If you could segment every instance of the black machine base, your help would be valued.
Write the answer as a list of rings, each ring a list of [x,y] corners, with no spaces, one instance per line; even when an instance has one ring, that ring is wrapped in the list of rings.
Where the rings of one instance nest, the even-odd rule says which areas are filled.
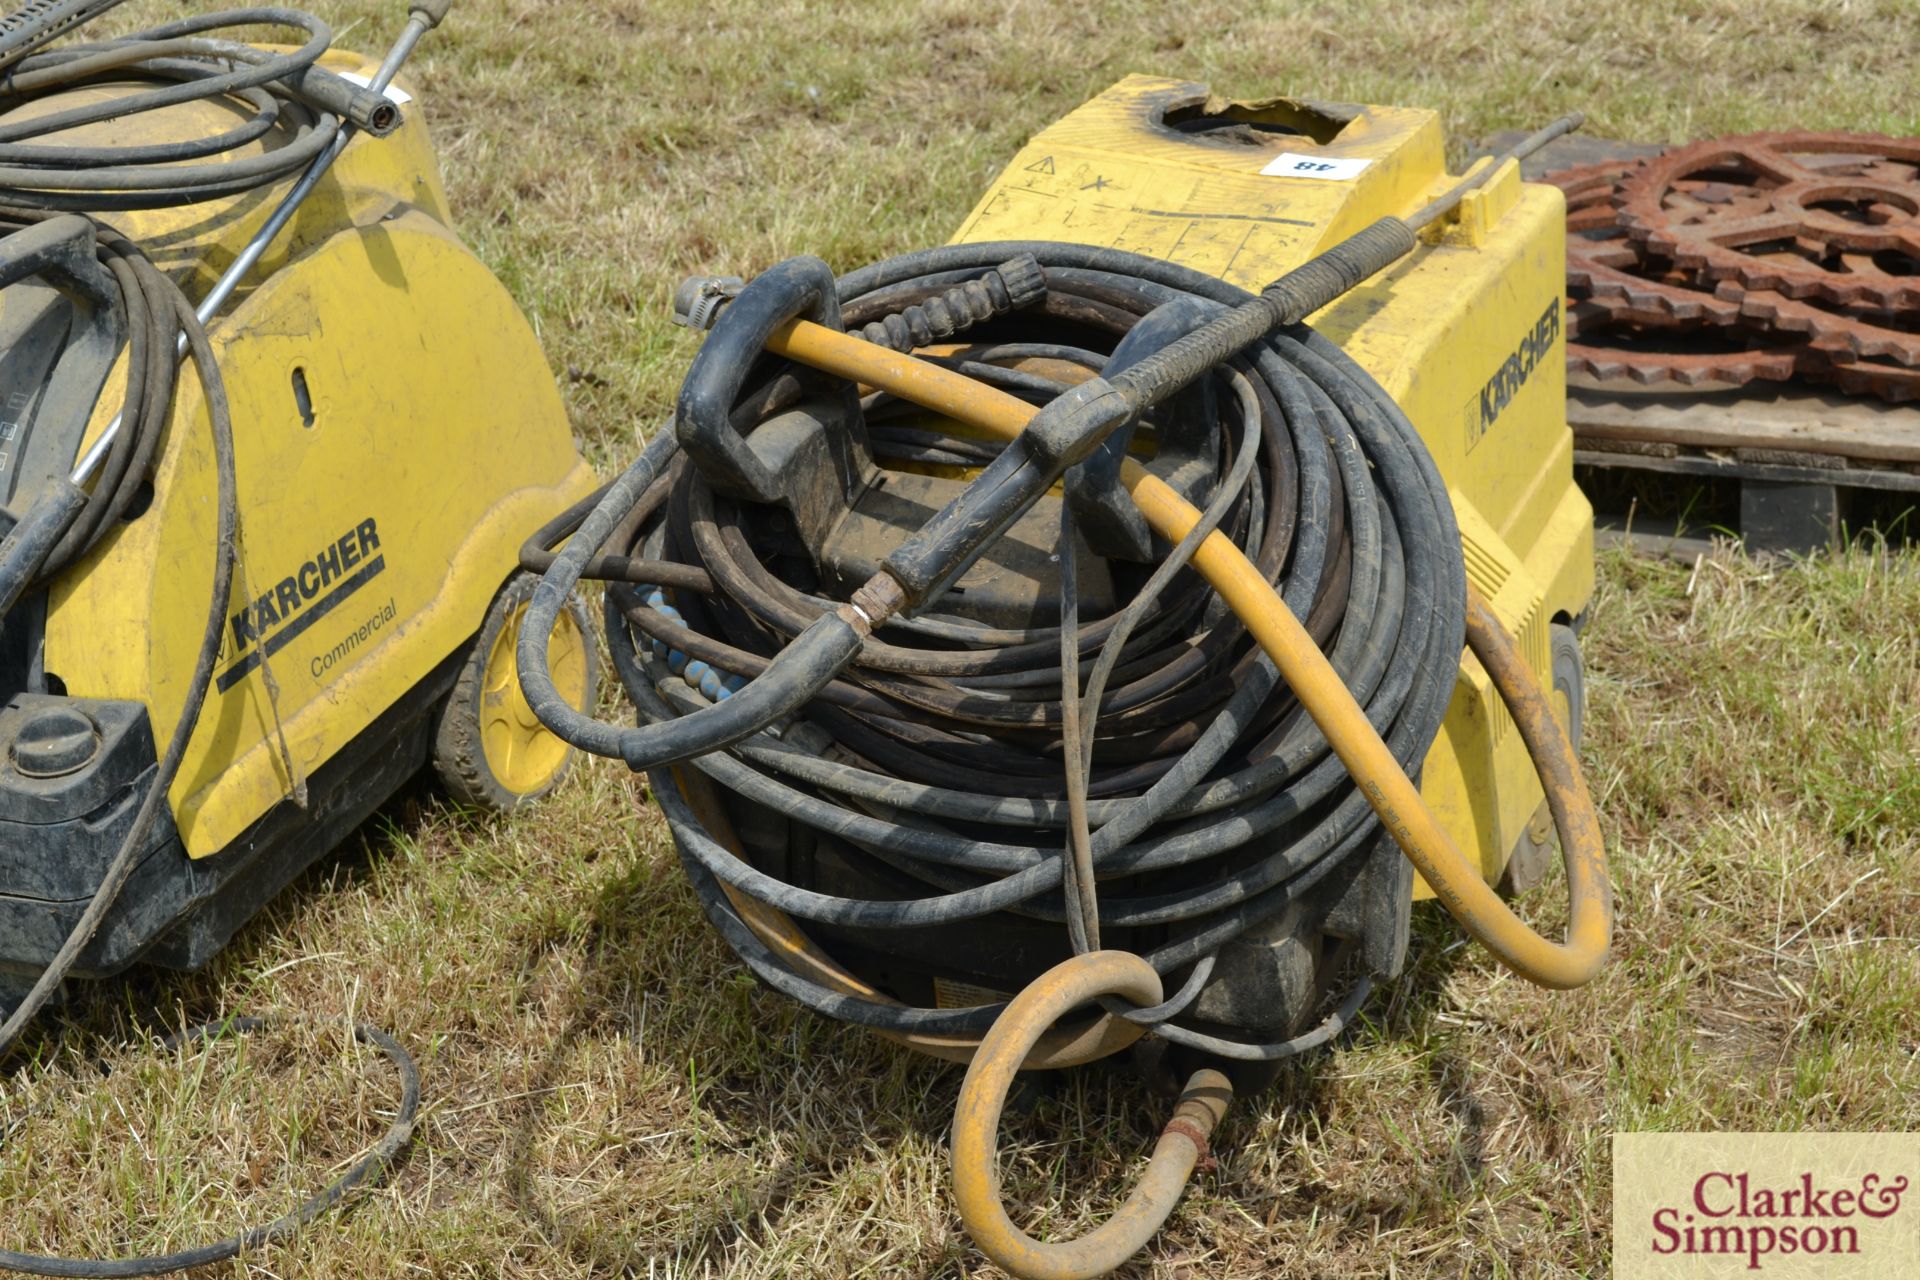
[[[350,833],[428,762],[434,713],[454,684],[465,648],[439,665],[381,717],[308,776],[305,806],[285,798],[219,853],[190,859],[167,812],[156,822],[150,843],[73,972],[81,978],[111,977],[138,960],[181,971],[201,967],[279,892]],[[0,706],[0,1013],[12,1007],[62,946],[100,884],[155,774],[156,756],[146,711],[141,704],[19,693]]]

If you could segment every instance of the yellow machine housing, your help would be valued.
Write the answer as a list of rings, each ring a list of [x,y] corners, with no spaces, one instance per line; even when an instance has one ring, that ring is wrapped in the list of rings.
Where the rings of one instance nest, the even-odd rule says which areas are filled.
[[[175,826],[192,858],[219,852],[279,803],[305,804],[307,777],[473,639],[531,530],[593,486],[537,340],[510,297],[451,231],[442,182],[423,120],[413,111],[390,137],[354,139],[210,331],[232,405],[240,515],[239,572],[215,684],[170,797]],[[198,380],[184,375],[153,474],[153,503],[54,585],[45,628],[45,666],[73,696],[144,702],[158,737],[177,717],[195,658],[210,588],[216,513],[213,457]],[[283,196],[289,183],[187,208],[107,215],[195,297],[203,296]],[[229,106],[199,102],[59,135],[77,144],[108,136],[118,145],[205,134],[232,125]],[[114,416],[125,384],[123,353],[88,429],[89,440]],[[369,77],[376,64],[340,50],[322,60],[332,70]],[[70,105],[71,95],[36,101],[34,111]]]
[[[1594,591],[1591,506],[1572,480],[1572,439],[1564,416],[1564,199],[1555,187],[1522,183],[1511,160],[1464,200],[1459,216],[1402,263],[1356,288],[1309,321],[1369,371],[1416,425],[1449,486],[1461,531],[1468,577],[1514,634],[1546,689],[1554,688],[1550,626],[1579,618]],[[1438,113],[1422,109],[1312,104],[1285,99],[1240,104],[1213,99],[1202,84],[1132,75],[1039,133],[1007,166],[960,228],[956,242],[1055,239],[1161,257],[1254,291],[1382,216],[1407,215],[1451,186]],[[1522,838],[1546,839],[1543,792],[1519,735],[1478,661],[1464,653],[1458,683],[1422,777],[1422,793],[1460,849],[1476,853],[1488,881],[1498,880]]]

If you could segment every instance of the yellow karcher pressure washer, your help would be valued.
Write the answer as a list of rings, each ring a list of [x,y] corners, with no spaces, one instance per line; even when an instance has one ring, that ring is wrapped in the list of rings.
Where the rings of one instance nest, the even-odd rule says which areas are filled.
[[[570,752],[530,715],[515,679],[515,645],[533,580],[517,573],[519,547],[530,531],[593,487],[539,346],[513,301],[453,233],[433,149],[395,74],[447,0],[417,0],[403,35],[383,62],[332,49],[326,24],[294,9],[248,9],[190,18],[119,39],[49,44],[111,3],[28,4],[0,24],[0,560],[0,1015],[0,1052],[64,978],[110,974],[137,960],[196,968],[269,899],[430,761],[459,799],[498,810],[546,792],[566,770]],[[551,627],[563,696],[586,707],[595,682],[587,615],[574,604]],[[302,28],[304,45],[262,47],[230,35]]]
[[[1164,1221],[1232,1092],[1270,1081],[1280,1060],[1329,1040],[1404,962],[1415,875],[1508,967],[1550,987],[1585,983],[1605,959],[1611,926],[1603,847],[1572,744],[1582,697],[1576,628],[1592,590],[1590,508],[1572,483],[1560,322],[1564,234],[1560,194],[1518,181],[1518,157],[1579,123],[1571,117],[1454,180],[1434,112],[1293,102],[1219,103],[1198,85],[1133,77],[1036,136],[991,188],[953,243],[841,274],[803,257],[742,281],[690,280],[675,303],[682,322],[709,331],[684,380],[673,423],[607,491],[541,532],[553,555],[520,638],[522,684],[541,719],[574,745],[645,770],[707,916],[758,977],[815,1009],[969,1065],[956,1119],[952,1160],[961,1218],[990,1258],[1021,1277],[1091,1277],[1121,1264]],[[1145,1047],[1188,1082],[1139,1188],[1113,1219],[1083,1240],[1041,1244],[1014,1226],[998,1197],[994,1127],[1015,1070],[1075,1065]],[[609,649],[640,723],[611,725],[571,711],[544,674],[543,633],[581,577],[605,578]],[[1491,886],[1534,877],[1557,828],[1572,901],[1565,943],[1527,930]]]

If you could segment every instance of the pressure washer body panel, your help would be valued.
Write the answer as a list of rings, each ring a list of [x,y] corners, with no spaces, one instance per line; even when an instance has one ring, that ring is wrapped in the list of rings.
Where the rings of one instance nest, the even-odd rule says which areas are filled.
[[[433,721],[528,534],[593,486],[538,342],[509,295],[451,231],[437,162],[417,111],[391,136],[355,138],[209,331],[232,406],[240,524],[238,571],[212,690],[148,851],[78,970],[109,973],[140,957],[197,965],[300,870],[348,833],[427,760]],[[214,573],[216,475],[201,386],[183,376],[152,469],[152,499],[46,590],[21,602],[0,626],[0,973],[30,974],[46,964],[91,896],[155,769],[155,740],[171,730],[187,693]],[[290,183],[192,207],[105,215],[199,299],[277,205]],[[234,123],[227,107],[198,102],[61,134],[75,145],[110,136],[116,145],[205,135]],[[83,434],[93,440],[118,411],[127,376],[125,351],[108,369]],[[47,471],[63,475],[85,442],[77,435],[39,442]],[[39,295],[17,285],[0,293],[0,327]],[[337,50],[324,60],[332,70],[371,76],[375,64]],[[52,111],[100,88],[36,100],[27,110]],[[32,397],[12,380],[0,390],[10,409]],[[59,428],[44,413],[28,425],[46,434]]]
[[[1522,183],[1511,161],[1463,201],[1459,218],[1406,259],[1309,319],[1374,376],[1417,426],[1454,498],[1470,581],[1492,604],[1549,690],[1554,682],[1550,627],[1582,616],[1593,593],[1592,512],[1572,477],[1572,439],[1564,413],[1564,199],[1555,187]],[[1382,216],[1407,214],[1451,187],[1437,112],[1392,107],[1309,104],[1284,98],[1239,104],[1210,98],[1203,84],[1133,75],[1042,131],[1008,165],[963,224],[955,241],[1056,240],[1121,249],[1171,260],[1254,291]],[[1543,792],[1519,735],[1479,663],[1467,653],[1443,728],[1424,764],[1422,792],[1459,848],[1476,853],[1487,880],[1497,881],[1517,845],[1543,822]]]

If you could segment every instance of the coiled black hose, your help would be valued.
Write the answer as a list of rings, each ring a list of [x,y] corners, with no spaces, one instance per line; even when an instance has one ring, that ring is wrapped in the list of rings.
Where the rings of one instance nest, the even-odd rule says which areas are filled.
[[[119,39],[41,49],[13,61],[0,85],[0,111],[40,97],[93,85],[110,85],[121,91],[113,96],[0,124],[0,200],[42,209],[100,212],[179,206],[238,194],[279,181],[303,168],[331,143],[344,120],[381,134],[398,124],[397,108],[380,96],[317,65],[333,40],[329,25],[308,12],[284,7],[251,7],[191,17]],[[224,101],[247,110],[232,126],[204,137],[93,146],[35,141],[79,127],[128,118],[194,101]],[[290,52],[273,52],[209,34],[262,25],[303,31],[305,42]]]
[[[1230,611],[1177,557],[1113,617],[1066,622],[1078,635],[1063,647],[1061,627],[989,628],[953,616],[891,622],[793,719],[690,762],[724,790],[780,814],[847,859],[883,896],[849,899],[785,880],[736,856],[700,822],[669,770],[649,775],[703,908],[748,965],[773,986],[832,1016],[903,1034],[979,1035],[1002,1006],[910,1007],[844,994],[794,969],[746,926],[721,884],[816,925],[830,947],[874,931],[969,925],[976,946],[992,947],[997,921],[1059,921],[1060,950],[1031,964],[1035,974],[1066,952],[1068,929],[1135,952],[1185,987],[1157,1016],[1172,1017],[1199,993],[1222,946],[1277,915],[1384,838],[1367,801]],[[1408,774],[1417,774],[1450,697],[1464,632],[1465,573],[1447,491],[1411,424],[1365,372],[1310,328],[1286,328],[1216,370],[1220,456],[1206,515],[1246,550],[1322,646]],[[658,440],[648,449],[655,475],[588,568],[613,581],[606,598],[614,663],[644,722],[666,722],[708,704],[688,682],[704,663],[708,696],[725,696],[832,605],[767,508],[717,496],[697,471]],[[1062,391],[1066,381],[1006,365],[1040,358],[1098,371],[1122,336],[1155,307],[1191,298],[1217,308],[1247,301],[1242,290],[1177,266],[1120,252],[1051,243],[954,246],[900,257],[841,277],[837,290],[846,327],[868,326],[1026,252],[1045,267],[1046,294],[1024,313],[973,330],[977,345],[950,360],[1036,404]],[[1062,777],[1070,726],[1060,693],[1063,652],[1092,659],[1107,675],[1089,726],[1084,816],[1097,891],[1090,920],[1068,888],[1075,811]],[[808,381],[773,363],[736,403],[734,420],[746,429],[800,399]],[[938,448],[882,397],[865,406],[875,452],[904,459]],[[1240,1057],[1281,1057],[1301,1044],[1240,1045],[1163,1020],[1163,1037]]]

